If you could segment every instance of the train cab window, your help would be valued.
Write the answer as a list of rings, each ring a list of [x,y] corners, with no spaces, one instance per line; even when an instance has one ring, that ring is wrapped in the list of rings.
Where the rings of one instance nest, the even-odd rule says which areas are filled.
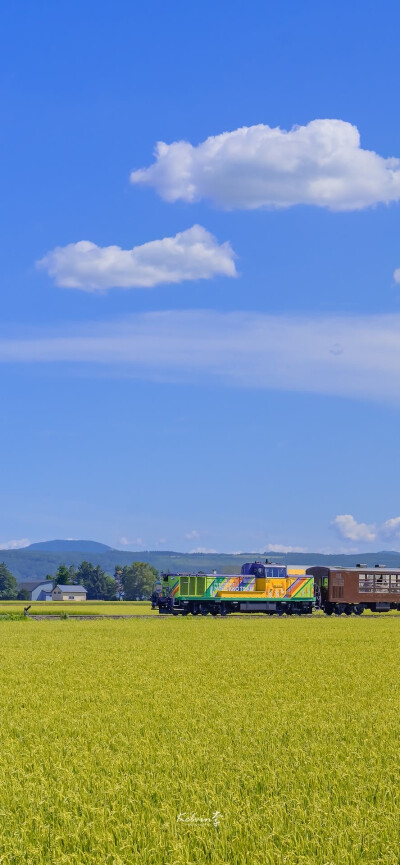
[[[166,582],[168,582],[169,577],[167,576],[169,575],[164,575],[163,577],[163,581]]]

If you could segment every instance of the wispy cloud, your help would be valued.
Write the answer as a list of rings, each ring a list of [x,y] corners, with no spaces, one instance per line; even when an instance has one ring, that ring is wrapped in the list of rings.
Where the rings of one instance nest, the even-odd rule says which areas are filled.
[[[196,548],[189,551],[190,554],[216,554],[217,550],[216,549],[212,549],[199,546],[199,547]]]
[[[300,546],[293,546],[281,544],[276,544],[272,542],[268,542],[263,551],[270,551],[276,553],[293,553],[291,552],[300,553],[305,553],[309,551],[305,548]]]
[[[6,542],[0,542],[0,550],[7,550],[20,549],[29,546],[31,542],[28,538],[21,538],[23,539],[4,541]]]
[[[270,315],[242,312],[222,313],[207,311],[167,311],[134,315],[122,321],[86,324],[60,328],[23,339],[0,338],[0,362],[90,364],[118,375],[129,375],[148,380],[173,382],[210,383],[251,388],[264,388],[307,392],[390,402],[400,405],[400,315],[362,316],[308,316]]]
[[[200,537],[200,535],[198,531],[196,530],[192,530],[185,534],[185,539],[196,539]]]
[[[89,241],[84,240],[54,249],[37,262],[37,267],[46,270],[58,286],[83,290],[90,292],[101,292],[114,287],[126,289],[135,288],[149,288],[160,284],[177,283],[189,280],[208,279],[216,275],[236,276],[233,250],[228,242],[218,245],[216,238],[200,225],[195,226],[174,236],[152,241],[125,251],[117,246],[100,247]]]
[[[143,539],[139,537],[133,540],[130,540],[124,536],[122,536],[119,540],[120,544],[125,547],[129,546],[136,547],[134,546],[142,547],[143,545]]]
[[[337,119],[317,119],[304,126],[295,126],[289,131],[260,124],[210,137],[195,147],[185,140],[169,144],[158,142],[155,152],[155,163],[149,167],[132,172],[131,183],[152,186],[167,201],[183,200],[191,202],[206,198],[225,208],[255,209],[261,207],[284,208],[299,204],[309,204],[336,210],[357,210],[381,202],[400,200],[400,159],[384,158],[373,151],[361,149],[358,128],[351,124]]]

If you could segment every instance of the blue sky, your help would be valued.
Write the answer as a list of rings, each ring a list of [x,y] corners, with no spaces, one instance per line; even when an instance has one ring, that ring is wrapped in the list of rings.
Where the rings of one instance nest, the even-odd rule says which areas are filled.
[[[1,149],[1,297],[0,352],[2,468],[0,546],[15,546],[52,537],[90,537],[121,548],[235,551],[400,549],[399,452],[400,364],[400,162],[398,3],[367,3],[171,3],[83,2],[30,4],[16,1],[3,11],[0,39]],[[157,157],[156,142],[165,142]]]

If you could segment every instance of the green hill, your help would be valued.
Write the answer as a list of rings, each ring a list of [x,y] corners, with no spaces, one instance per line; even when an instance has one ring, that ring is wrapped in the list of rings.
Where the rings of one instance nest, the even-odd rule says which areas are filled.
[[[83,550],[87,552],[104,552],[114,549],[109,546],[99,542],[84,540],[55,540],[33,543],[23,549],[26,551],[39,551],[60,552],[64,553],[65,551],[74,552]]]
[[[209,573],[215,570],[220,573],[239,573],[242,564],[247,561],[268,559],[280,561],[289,565],[309,566],[317,564],[353,566],[360,562],[373,566],[378,563],[400,568],[400,552],[392,551],[347,555],[343,554],[325,555],[314,553],[293,553],[282,555],[272,551],[264,554],[244,553],[239,555],[227,554],[189,554],[172,551],[118,551],[111,548],[98,552],[92,549],[75,550],[70,547],[62,550],[50,550],[26,548],[18,550],[0,550],[0,561],[4,561],[19,582],[44,578],[48,574],[54,575],[59,563],[77,566],[84,560],[90,561],[95,565],[99,564],[107,573],[113,574],[116,564],[124,565],[136,560],[148,562],[159,570],[168,570],[174,572],[196,572],[200,570]]]

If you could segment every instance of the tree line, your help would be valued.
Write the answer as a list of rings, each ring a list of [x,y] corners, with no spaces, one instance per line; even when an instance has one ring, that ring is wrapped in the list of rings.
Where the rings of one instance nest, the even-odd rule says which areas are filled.
[[[81,584],[87,591],[87,600],[97,600],[116,601],[121,599],[128,600],[134,600],[151,597],[154,582],[158,577],[157,569],[145,562],[134,562],[130,565],[121,566],[116,565],[113,577],[109,575],[99,566],[83,560],[77,568],[60,564],[54,576],[47,574],[45,580],[55,580],[55,584],[68,585]],[[3,562],[0,566],[0,600],[26,600],[30,599],[30,593],[22,587],[20,588],[14,576]]]

